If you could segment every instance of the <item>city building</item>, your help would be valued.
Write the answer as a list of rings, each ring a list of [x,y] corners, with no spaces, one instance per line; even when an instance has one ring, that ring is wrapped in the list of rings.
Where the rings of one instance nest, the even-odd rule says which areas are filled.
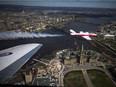
[[[80,64],[83,64],[87,62],[88,58],[82,54],[81,53],[80,60]]]
[[[64,65],[71,65],[77,63],[77,59],[75,58],[71,59],[65,59],[64,61]]]
[[[97,58],[93,57],[91,57],[89,61],[91,63],[96,63],[97,62]]]
[[[39,68],[38,67],[38,71],[37,76],[39,77],[46,76],[47,72],[42,66]]]
[[[25,81],[27,85],[28,84],[32,82],[32,72],[30,70],[26,70],[25,74],[24,72],[25,77]]]
[[[82,47],[81,53],[80,56],[81,54],[80,59],[80,64],[89,63],[97,63],[100,55],[98,55],[100,54],[95,51],[91,50],[84,50],[83,48],[83,44]]]
[[[115,35],[106,34],[105,36],[104,34],[104,39],[115,39]]]

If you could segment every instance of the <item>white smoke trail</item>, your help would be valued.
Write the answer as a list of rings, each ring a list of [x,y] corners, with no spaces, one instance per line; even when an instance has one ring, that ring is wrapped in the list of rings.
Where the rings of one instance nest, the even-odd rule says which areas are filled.
[[[63,36],[60,34],[54,34],[40,33],[35,33],[21,32],[17,32],[19,33],[13,32],[0,32],[0,40],[8,39],[12,39],[25,38],[34,38],[47,37],[52,37]]]

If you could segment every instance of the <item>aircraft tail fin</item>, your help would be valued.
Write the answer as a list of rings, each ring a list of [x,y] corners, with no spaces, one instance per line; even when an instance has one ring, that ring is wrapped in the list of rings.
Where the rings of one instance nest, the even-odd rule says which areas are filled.
[[[71,34],[76,34],[76,32],[74,30],[70,29]]]

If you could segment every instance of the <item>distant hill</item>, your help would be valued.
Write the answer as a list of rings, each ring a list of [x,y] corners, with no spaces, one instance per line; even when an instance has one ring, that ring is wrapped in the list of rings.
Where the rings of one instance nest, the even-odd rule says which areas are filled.
[[[115,13],[116,15],[116,9],[108,8],[89,8],[75,7],[54,7],[40,6],[31,6],[17,5],[12,5],[4,4],[0,4],[0,10],[5,10],[16,11],[29,10],[56,10],[69,11],[74,11],[87,13],[88,12],[102,13]]]

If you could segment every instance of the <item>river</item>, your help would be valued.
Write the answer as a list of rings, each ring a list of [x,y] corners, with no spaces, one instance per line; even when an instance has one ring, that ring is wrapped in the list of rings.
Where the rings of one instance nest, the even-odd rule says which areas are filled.
[[[8,40],[1,40],[0,43],[0,50],[14,46],[22,44],[31,43],[39,43],[43,44],[43,45],[39,51],[38,49],[38,52],[33,56],[38,56],[40,58],[45,57],[43,56],[48,55],[57,50],[60,50],[70,48],[74,48],[72,49],[76,48],[75,43],[76,42],[80,49],[83,43],[84,49],[91,49],[95,50],[99,52],[99,51],[90,44],[89,41],[87,41],[80,37],[79,38],[77,37],[73,37],[69,35],[69,29],[73,29],[77,32],[82,31],[95,32],[99,29],[99,25],[104,23],[107,22],[116,21],[116,17],[102,17],[96,18],[92,17],[88,17],[82,22],[73,22],[67,25],[62,28],[65,32],[65,33],[62,32],[55,29],[50,30],[46,31],[45,32],[45,33],[54,34],[60,34],[63,36],[51,37],[44,37],[36,38],[24,39]]]

